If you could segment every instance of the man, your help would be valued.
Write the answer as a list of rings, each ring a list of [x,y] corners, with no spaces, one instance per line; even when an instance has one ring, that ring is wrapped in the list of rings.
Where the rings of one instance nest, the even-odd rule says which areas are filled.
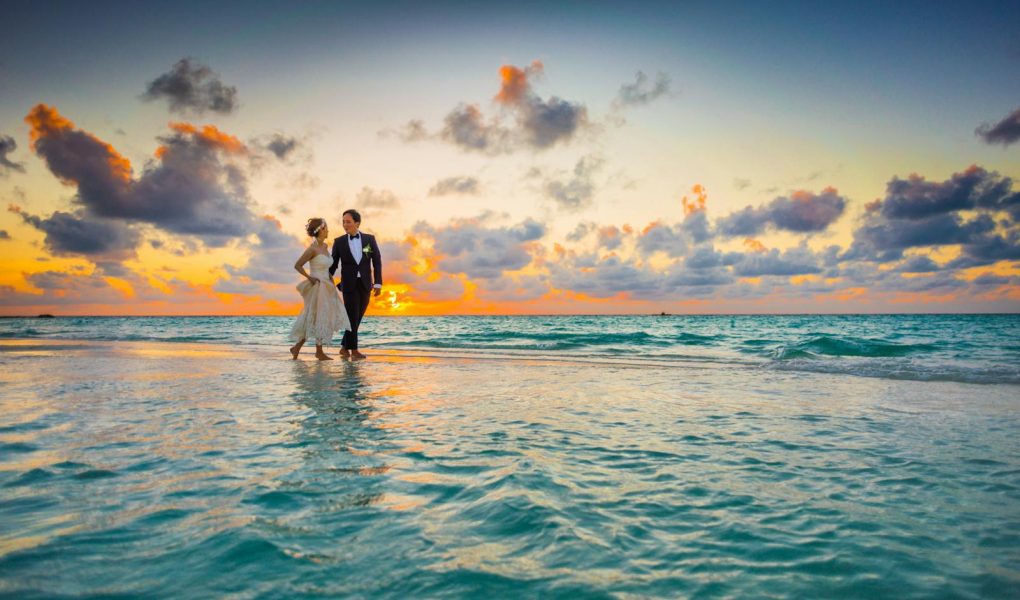
[[[342,213],[342,226],[347,235],[335,238],[332,248],[333,262],[328,272],[333,276],[339,267],[341,275],[337,287],[341,291],[351,326],[344,334],[340,356],[357,360],[368,358],[358,350],[358,331],[360,323],[367,309],[372,294],[379,296],[382,286],[381,259],[378,246],[373,235],[360,232],[361,215],[357,210],[349,209]]]

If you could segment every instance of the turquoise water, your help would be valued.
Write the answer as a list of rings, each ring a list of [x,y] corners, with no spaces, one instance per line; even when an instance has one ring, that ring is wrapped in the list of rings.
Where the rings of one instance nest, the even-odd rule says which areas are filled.
[[[643,362],[663,365],[701,363],[739,364],[754,368],[848,374],[860,376],[913,380],[957,381],[975,383],[1020,383],[1020,314],[1002,315],[943,315],[657,316],[445,317],[368,317],[363,327],[363,344],[369,347],[423,352],[440,355],[463,353],[502,356]],[[50,319],[0,319],[0,338],[24,338],[225,343],[285,349],[291,317],[81,317]]]
[[[944,317],[477,318],[371,319],[363,363],[286,360],[286,319],[105,319],[3,320],[0,347],[0,597],[56,597],[585,597],[1013,598],[1020,586],[1020,390],[1014,382],[1016,317]]]

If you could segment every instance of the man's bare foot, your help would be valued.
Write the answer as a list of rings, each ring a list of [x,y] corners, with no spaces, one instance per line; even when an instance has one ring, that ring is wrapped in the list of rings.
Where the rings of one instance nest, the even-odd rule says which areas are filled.
[[[351,356],[352,356],[352,360],[363,360],[367,359],[367,356],[357,350],[353,350]]]
[[[346,359],[351,357],[350,351],[347,350],[342,348],[339,353],[339,356]]]
[[[319,351],[315,355],[317,359],[321,361],[326,360],[332,360],[334,359],[323,352]]]

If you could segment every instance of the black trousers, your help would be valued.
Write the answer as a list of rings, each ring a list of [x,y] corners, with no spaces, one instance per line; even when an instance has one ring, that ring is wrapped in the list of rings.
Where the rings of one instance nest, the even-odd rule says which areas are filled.
[[[351,329],[344,332],[341,344],[345,350],[358,350],[358,329],[369,304],[371,296],[371,290],[365,290],[359,282],[352,286],[343,285],[342,294],[346,311],[351,324]]]

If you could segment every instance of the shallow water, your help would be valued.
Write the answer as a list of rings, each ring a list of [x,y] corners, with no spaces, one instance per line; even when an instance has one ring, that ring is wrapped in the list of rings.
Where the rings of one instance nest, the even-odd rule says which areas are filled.
[[[719,315],[675,316],[505,316],[377,317],[370,314],[362,327],[362,346],[443,356],[452,354],[495,355],[502,359],[529,358],[666,364],[715,363],[760,369],[831,373],[892,379],[978,383],[1020,383],[1020,315]],[[52,319],[0,319],[0,339],[34,338],[109,341],[154,341],[228,343],[277,350],[286,344],[293,317],[69,317]]]
[[[820,597],[1011,597],[1020,584],[1020,396],[1016,385],[907,381],[749,368],[739,364],[610,364],[575,360],[435,357],[379,349],[367,363],[291,361],[259,348],[232,349],[208,344],[65,342],[35,339],[0,343],[0,593],[17,597],[75,595],[294,597],[328,595],[401,597],[503,595],[557,596]]]

